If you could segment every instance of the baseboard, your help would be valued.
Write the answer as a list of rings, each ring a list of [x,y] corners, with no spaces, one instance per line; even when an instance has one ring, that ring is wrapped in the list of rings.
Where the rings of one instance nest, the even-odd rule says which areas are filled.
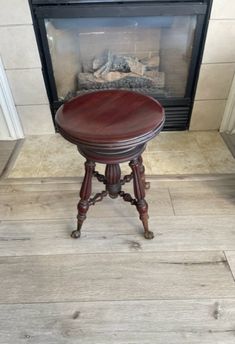
[[[221,133],[221,135],[223,139],[233,156],[235,159],[235,134],[233,134]]]
[[[14,165],[15,162],[21,150],[22,144],[23,146],[24,139],[18,139],[16,142],[14,147],[6,163],[4,168],[3,169],[2,173],[0,175],[0,180],[7,178],[8,175]]]

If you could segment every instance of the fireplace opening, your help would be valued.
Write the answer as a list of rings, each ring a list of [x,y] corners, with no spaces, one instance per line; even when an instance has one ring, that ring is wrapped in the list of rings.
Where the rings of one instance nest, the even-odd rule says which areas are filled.
[[[124,1],[120,3],[113,1],[70,1],[32,0],[32,8],[34,22],[43,68],[44,75],[53,116],[60,105],[66,101],[77,95],[92,91],[107,89],[127,89],[153,96],[163,104],[166,110],[165,130],[183,130],[188,128],[204,40],[210,5],[210,1],[148,1]]]
[[[185,93],[192,52],[192,48],[196,23],[196,16],[183,16],[172,17],[140,17],[87,19],[47,19],[45,23],[49,48],[58,96],[61,101],[86,91],[114,88],[130,89],[159,97],[183,97]]]

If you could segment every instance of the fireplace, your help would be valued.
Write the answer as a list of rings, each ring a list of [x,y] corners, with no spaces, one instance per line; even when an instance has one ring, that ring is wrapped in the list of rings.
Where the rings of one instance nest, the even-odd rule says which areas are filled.
[[[51,107],[53,119],[57,108],[69,99],[77,95],[92,91],[104,89],[128,89],[155,97],[162,103],[166,110],[166,119],[165,130],[183,130],[188,129],[194,97],[206,30],[211,4],[211,0],[192,1],[188,0],[180,1],[157,0],[153,1],[115,1],[37,0],[32,0],[31,5],[36,35],[43,67],[43,72]]]

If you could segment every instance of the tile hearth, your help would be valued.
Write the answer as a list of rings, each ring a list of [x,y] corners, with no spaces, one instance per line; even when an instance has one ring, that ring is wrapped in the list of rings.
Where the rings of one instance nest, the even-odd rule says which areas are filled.
[[[148,144],[147,148],[143,156],[147,175],[205,174],[210,173],[235,173],[235,161],[220,135],[217,131],[212,131],[208,132],[163,132]],[[79,177],[83,176],[84,170],[83,165],[84,159],[77,151],[75,146],[66,141],[58,134],[54,135],[37,135],[27,137],[24,143],[15,165],[8,176],[8,178],[61,177]],[[128,164],[123,163],[121,167],[124,174],[129,174],[130,170]],[[97,171],[104,172],[104,165],[97,164]]]

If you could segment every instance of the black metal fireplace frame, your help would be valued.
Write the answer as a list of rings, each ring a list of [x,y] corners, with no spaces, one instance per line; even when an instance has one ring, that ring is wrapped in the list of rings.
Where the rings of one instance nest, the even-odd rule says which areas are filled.
[[[195,0],[150,0],[146,1],[140,0],[129,0],[123,1],[105,0],[67,0],[29,0],[32,14],[33,20],[42,66],[42,70],[52,113],[53,120],[57,109],[63,102],[58,100],[57,91],[53,71],[44,21],[47,18],[61,18],[108,17],[131,16],[188,15],[197,15],[197,23],[191,62],[185,96],[181,98],[157,99],[164,105],[166,112],[165,130],[186,130],[189,126],[199,73],[205,40],[211,8],[212,0],[203,0],[199,1]],[[153,97],[157,95],[152,94]]]

